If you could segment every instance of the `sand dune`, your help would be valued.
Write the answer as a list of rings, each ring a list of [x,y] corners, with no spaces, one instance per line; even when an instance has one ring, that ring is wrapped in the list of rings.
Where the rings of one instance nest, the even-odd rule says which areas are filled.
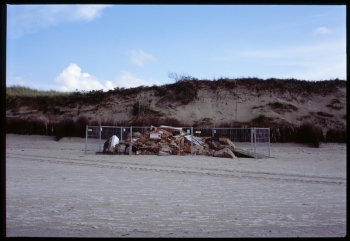
[[[254,81],[245,79],[237,81],[233,80],[225,82],[203,81],[184,83],[178,83],[177,92],[170,85],[126,90],[117,92],[107,93],[99,100],[94,102],[93,96],[88,100],[72,99],[66,102],[60,100],[39,108],[35,98],[31,101],[18,99],[13,101],[13,105],[17,106],[16,102],[21,103],[20,107],[6,107],[6,117],[10,119],[20,118],[49,121],[53,122],[68,119],[74,120],[81,116],[85,116],[91,121],[99,122],[109,120],[116,122],[133,120],[133,105],[137,102],[148,107],[148,114],[140,114],[139,119],[151,117],[160,118],[156,113],[161,113],[163,117],[175,119],[188,125],[217,126],[223,123],[241,122],[249,122],[261,113],[270,118],[273,123],[286,123],[298,125],[306,121],[320,126],[325,133],[328,129],[346,130],[346,82],[319,81],[315,83],[303,81],[275,80],[275,82],[266,80]],[[192,99],[184,103],[183,98]]]

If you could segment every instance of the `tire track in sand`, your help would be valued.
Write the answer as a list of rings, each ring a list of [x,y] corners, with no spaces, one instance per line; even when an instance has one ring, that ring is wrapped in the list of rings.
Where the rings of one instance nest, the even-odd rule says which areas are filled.
[[[62,160],[61,158],[48,156],[33,156],[12,153],[10,154],[6,154],[6,158],[21,159],[25,160],[67,165],[88,166],[101,168],[116,169],[122,169],[136,171],[149,171],[170,173],[179,174],[185,174],[218,177],[253,179],[262,179],[278,181],[299,182],[317,184],[340,185],[346,185],[346,179],[339,177],[316,176],[308,175],[303,175],[283,173],[263,172],[259,172],[245,171],[211,168],[182,167],[178,166],[168,165],[144,164],[125,162],[115,162],[104,160],[94,161],[96,160],[84,160],[76,158],[65,158],[68,160]]]

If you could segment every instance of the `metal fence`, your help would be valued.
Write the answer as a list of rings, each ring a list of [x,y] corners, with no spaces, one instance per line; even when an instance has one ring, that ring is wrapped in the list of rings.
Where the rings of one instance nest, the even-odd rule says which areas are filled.
[[[230,139],[233,143],[239,143],[240,147],[253,151],[253,149],[252,128],[194,128],[194,135],[197,136],[204,137],[202,136],[222,137],[226,137]]]
[[[257,153],[261,154],[267,157],[270,157],[270,128],[194,128],[194,135],[202,137],[204,136],[221,137],[226,137],[230,139],[235,145],[255,153],[255,158]]]
[[[256,156],[256,153],[260,153],[266,156],[266,157],[270,157],[270,128],[251,128],[253,129],[252,132],[253,140],[254,152]]]
[[[144,126],[140,127],[134,126],[86,126],[85,154],[94,154],[102,152],[104,147],[104,144],[111,136],[116,135],[119,139],[120,142],[125,142],[130,143],[134,146],[138,147],[135,141],[138,133],[142,135],[146,132],[156,127],[150,126]],[[179,127],[188,134],[193,133],[192,127]],[[129,154],[130,156],[133,149],[129,148]],[[192,148],[191,149],[191,156],[192,154]],[[132,139],[130,133],[132,133]]]
[[[193,136],[198,137],[227,137],[237,146],[255,153],[255,157],[257,157],[257,153],[261,154],[266,157],[270,157],[270,128],[207,128],[185,127],[179,127],[188,134],[191,135],[191,141]],[[119,138],[120,142],[131,141],[132,145],[136,145],[136,135],[140,133],[141,135],[155,127],[149,126],[136,127],[132,126],[86,126],[86,131],[85,154],[94,154],[98,152],[102,152],[104,144],[111,136],[115,135]],[[131,148],[129,148],[129,155],[131,155]],[[191,149],[191,155],[193,155],[192,148]],[[130,133],[132,133],[133,138],[132,139]]]
[[[89,154],[91,153],[95,154],[97,152],[102,152],[104,144],[111,136],[115,135],[119,138],[120,142],[125,142],[129,138],[130,140],[130,133],[134,133],[138,132],[142,134],[151,129],[151,127],[142,127],[122,126],[86,126],[86,135],[85,150],[85,154]]]

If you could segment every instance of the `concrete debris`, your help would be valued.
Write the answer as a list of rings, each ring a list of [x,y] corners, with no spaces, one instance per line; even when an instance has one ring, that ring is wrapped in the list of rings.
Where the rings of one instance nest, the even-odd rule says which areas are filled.
[[[124,154],[128,155],[130,152],[130,141],[132,140],[131,148],[132,146],[131,155],[156,155],[160,156],[179,155],[204,155],[209,156],[230,158],[245,157],[255,158],[255,154],[247,150],[237,147],[228,137],[200,137],[192,136],[181,128],[168,126],[161,126],[159,127],[153,127],[148,131],[143,134],[139,132],[134,132],[128,136],[126,140],[120,141],[115,135],[108,139],[104,144],[103,153],[106,154]],[[262,156],[259,154],[258,158]]]

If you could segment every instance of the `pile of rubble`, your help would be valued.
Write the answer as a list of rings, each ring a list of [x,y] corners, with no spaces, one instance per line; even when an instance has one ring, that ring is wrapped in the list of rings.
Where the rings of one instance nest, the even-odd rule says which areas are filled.
[[[134,132],[124,141],[119,142],[119,139],[115,135],[111,137],[104,143],[103,154],[130,154],[130,142],[132,139],[131,150],[132,155],[156,155],[160,156],[177,155],[202,155],[218,157],[236,158],[239,157],[254,157],[254,153],[248,151],[237,147],[231,142],[229,138],[223,137],[197,137],[193,136],[193,141],[191,135],[179,128],[166,126],[160,126],[159,128],[155,127],[143,134],[138,132]]]

